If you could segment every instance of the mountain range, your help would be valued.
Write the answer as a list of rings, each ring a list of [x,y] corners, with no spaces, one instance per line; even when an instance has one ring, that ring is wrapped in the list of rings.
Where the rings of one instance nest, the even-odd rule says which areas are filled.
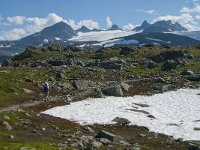
[[[8,56],[16,54],[14,53],[19,53],[23,51],[28,46],[39,46],[46,45],[54,43],[58,43],[67,46],[77,46],[81,47],[88,46],[106,46],[104,47],[123,45],[136,45],[155,44],[180,45],[187,45],[200,44],[200,39],[199,32],[190,32],[185,28],[177,22],[173,24],[172,21],[158,21],[152,24],[145,21],[139,26],[135,27],[132,31],[125,31],[116,25],[113,25],[110,29],[104,30],[90,29],[83,25],[79,30],[75,30],[70,26],[64,22],[60,22],[46,28],[41,31],[15,41],[0,41],[0,56]]]

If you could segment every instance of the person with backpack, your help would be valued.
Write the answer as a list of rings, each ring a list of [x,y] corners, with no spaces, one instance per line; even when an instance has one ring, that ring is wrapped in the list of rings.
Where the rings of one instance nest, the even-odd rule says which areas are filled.
[[[49,100],[48,99],[49,93],[49,86],[48,82],[45,82],[44,87],[43,85],[43,90],[45,97],[45,101]]]

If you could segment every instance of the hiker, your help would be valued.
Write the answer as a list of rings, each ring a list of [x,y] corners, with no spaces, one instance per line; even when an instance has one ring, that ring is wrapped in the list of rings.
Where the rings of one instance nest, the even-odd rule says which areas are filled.
[[[45,96],[45,101],[49,100],[48,99],[49,93],[49,85],[46,81],[43,88]]]

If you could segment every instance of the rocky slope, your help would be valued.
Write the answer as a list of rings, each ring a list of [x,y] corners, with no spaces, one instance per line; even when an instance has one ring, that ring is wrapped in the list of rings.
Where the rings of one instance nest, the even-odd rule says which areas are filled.
[[[59,45],[53,45],[41,47],[28,47],[23,53],[5,61],[0,68],[0,118],[2,121],[0,125],[0,133],[1,137],[0,146],[1,149],[11,148],[20,149],[34,148],[41,149],[53,149],[57,148],[70,149],[101,149],[122,149],[126,148],[135,149],[179,149],[198,148],[198,141],[182,141],[182,139],[176,139],[160,134],[149,132],[147,128],[135,126],[128,126],[126,118],[116,118],[119,124],[108,126],[97,125],[89,126],[81,126],[73,122],[68,121],[42,114],[39,113],[55,106],[64,105],[90,97],[119,96],[150,95],[180,88],[200,88],[200,50],[199,46],[181,47],[173,47],[165,45],[146,45],[142,46],[92,49],[72,47],[63,47]],[[42,88],[44,81],[48,81],[50,85],[50,92],[49,101],[45,103]]]

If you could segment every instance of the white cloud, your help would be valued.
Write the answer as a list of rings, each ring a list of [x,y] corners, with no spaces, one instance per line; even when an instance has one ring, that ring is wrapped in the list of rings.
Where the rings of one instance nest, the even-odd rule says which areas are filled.
[[[0,37],[0,40],[15,40],[20,38],[26,34],[26,31],[24,29],[18,28],[16,28],[8,32],[4,32]]]
[[[27,17],[21,16],[15,16],[13,17],[7,17],[7,21],[12,24],[21,25],[23,25],[26,18]]]
[[[129,23],[129,24],[123,26],[123,30],[128,31],[129,31],[133,30],[135,26],[133,24]]]
[[[200,20],[200,15],[196,15],[195,18],[199,20]]]
[[[106,17],[106,24],[108,28],[112,26],[112,22],[110,18],[111,17]]]
[[[145,12],[151,15],[153,15],[157,14],[157,11],[155,9],[151,9],[146,11]]]
[[[153,20],[153,22],[159,21],[162,20],[171,20],[173,23],[178,22],[186,28],[191,31],[197,30],[199,29],[198,24],[195,20],[193,16],[189,14],[182,14],[179,16],[170,16],[172,15],[161,16]]]
[[[186,14],[193,13],[200,13],[200,5],[198,4],[194,4],[196,5],[192,8],[187,7],[183,7],[180,11],[182,13],[188,13]]]

